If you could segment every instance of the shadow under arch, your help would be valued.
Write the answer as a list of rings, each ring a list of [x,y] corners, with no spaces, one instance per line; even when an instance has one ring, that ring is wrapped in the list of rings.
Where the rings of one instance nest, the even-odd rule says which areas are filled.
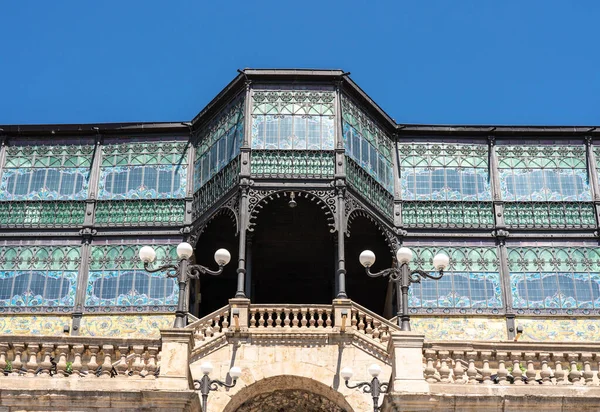
[[[293,412],[355,412],[341,393],[322,383],[310,378],[292,375],[280,375],[260,380],[242,389],[233,396],[223,411],[228,412],[247,412],[257,410],[268,412],[276,412],[282,410]]]
[[[197,317],[201,317],[228,304],[228,300],[235,296],[237,285],[237,275],[238,245],[237,220],[229,208],[222,208],[207,220],[206,224],[202,229],[195,246],[195,251],[194,255],[196,263],[214,270],[218,267],[214,260],[214,254],[217,249],[224,248],[231,253],[231,261],[226,265],[222,274],[217,276],[202,274],[198,280],[191,280],[189,293],[190,305],[190,312]]]
[[[346,278],[346,290],[349,298],[376,313],[388,318],[392,317],[393,288],[389,282],[389,277],[370,278],[365,272],[365,268],[359,262],[360,253],[364,250],[372,250],[376,256],[376,261],[371,272],[375,272],[391,267],[393,260],[393,255],[390,249],[391,246],[381,227],[377,224],[375,220],[363,212],[355,211],[348,218],[348,230],[349,236],[345,238]]]
[[[260,201],[253,211],[252,231],[248,238],[250,244],[247,260],[246,288],[253,303],[273,304],[278,303],[303,304],[330,303],[334,297],[335,287],[336,248],[331,227],[331,211],[324,202],[313,195],[296,190],[292,199],[292,191],[276,193]]]

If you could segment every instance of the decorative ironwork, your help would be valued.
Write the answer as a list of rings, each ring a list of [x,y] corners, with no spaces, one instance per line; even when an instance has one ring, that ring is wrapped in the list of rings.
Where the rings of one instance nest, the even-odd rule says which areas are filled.
[[[600,248],[596,247],[585,248],[569,247],[517,247],[508,249],[508,262],[510,273],[511,290],[514,308],[534,310],[538,309],[580,309],[587,310],[600,308]]]
[[[204,185],[230,162],[240,154],[240,148],[244,134],[244,98],[240,97],[235,100],[210,122],[201,128],[194,138],[196,149],[194,165],[194,192],[198,191]]]
[[[416,256],[409,265],[413,268],[433,266],[433,257],[438,253],[443,252],[450,257],[449,267],[444,270],[444,278],[435,282],[425,280],[409,290],[409,307],[417,309],[445,309],[457,308],[472,309],[503,308],[502,291],[499,270],[499,260],[496,247],[426,247],[416,246],[411,248]]]
[[[404,227],[413,227],[417,228],[424,227],[465,228],[490,228],[494,226],[493,205],[491,202],[463,202],[457,201],[453,202],[419,201],[404,201],[402,205],[402,221]]]
[[[189,229],[188,233],[187,242],[195,246],[198,240],[206,228],[216,217],[224,215],[230,218],[236,234],[239,233],[239,193],[235,193],[219,207],[216,211],[209,216],[205,215],[194,223],[193,227]],[[186,231],[182,229],[182,233],[186,234]]]
[[[100,226],[154,225],[178,225],[184,223],[185,213],[185,201],[182,199],[154,199],[152,200],[98,201],[96,204],[95,223]]]
[[[351,237],[351,226],[355,219],[359,216],[366,218],[373,223],[384,237],[392,254],[400,247],[400,242],[394,232],[374,215],[356,199],[351,194],[347,194],[345,201],[345,218],[346,216],[345,232],[347,237]]]
[[[102,146],[103,155],[98,186],[98,198],[103,200],[130,199],[149,199],[182,198],[186,195],[187,177],[187,142],[147,143],[138,143],[111,144]]]
[[[335,164],[334,153],[331,151],[306,151],[284,150],[253,150],[251,154],[251,172],[253,176],[269,178],[294,178],[299,177],[310,178],[333,179],[335,172]]]
[[[80,226],[84,223],[86,205],[84,201],[21,201],[19,202],[0,202],[0,221],[4,227],[59,227]]]
[[[143,264],[138,255],[140,244],[128,244],[114,245],[108,244],[99,246],[92,246],[89,265],[89,272],[86,291],[86,311],[92,312],[99,311],[103,312],[146,311],[173,311],[177,302],[177,286],[175,280],[167,278],[160,274],[148,274],[143,268]],[[156,252],[156,265],[168,265],[178,261],[175,245],[153,245]]]
[[[508,227],[513,228],[592,228],[596,227],[595,211],[592,203],[576,202],[506,202],[504,205],[504,212],[505,222]]]
[[[333,90],[320,90],[315,88],[310,90],[254,90],[252,94],[252,115],[304,115],[335,116],[335,94]],[[282,85],[280,89],[285,88]]]
[[[347,164],[347,170],[346,168],[347,179],[350,187],[354,189],[373,206],[384,215],[392,220],[393,202],[393,196],[355,162],[346,156]]]
[[[21,146],[9,146],[0,184],[0,200],[78,200],[87,198],[89,179],[89,170],[92,158],[93,146],[89,145],[62,145],[58,146],[46,145],[25,145]]]
[[[301,191],[294,190],[293,193],[296,198],[304,197],[315,202],[322,207],[332,234],[336,231],[336,196],[334,190],[323,190]],[[253,228],[256,224],[255,221],[263,207],[263,205],[276,198],[286,197],[291,195],[292,191],[272,190],[262,190],[250,189],[248,197],[249,203],[249,208],[248,230],[253,232]]]
[[[538,146],[505,146],[499,145],[497,149],[499,165],[499,174],[502,199],[509,201],[591,201],[591,191],[588,179],[585,150],[585,146],[558,146],[554,145]]]
[[[214,205],[239,182],[240,164],[239,156],[231,162],[222,170],[203,186],[199,191],[194,194],[193,213],[193,220],[197,219]]]
[[[80,246],[25,246],[0,246],[0,311],[39,312],[70,311],[74,304],[77,284],[77,278],[80,261]]]

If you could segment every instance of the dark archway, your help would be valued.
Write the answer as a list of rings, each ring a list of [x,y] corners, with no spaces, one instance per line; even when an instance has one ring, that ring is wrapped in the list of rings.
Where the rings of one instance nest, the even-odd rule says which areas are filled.
[[[345,249],[346,267],[347,271],[346,286],[348,297],[354,301],[380,315],[391,317],[392,290],[389,286],[388,277],[372,278],[367,275],[364,268],[359,261],[359,256],[362,251],[367,249],[373,251],[377,258],[371,272],[376,272],[391,267],[393,259],[387,240],[377,225],[364,215],[352,216],[350,227],[350,237],[346,238]]]
[[[295,196],[296,208],[289,207],[290,198],[286,196],[275,197],[265,204],[257,218],[252,238],[249,275],[250,297],[254,303],[330,303],[334,296],[335,276],[335,252],[333,236],[330,232],[327,220],[321,206],[314,201],[300,196]]]
[[[238,239],[236,233],[236,227],[232,216],[225,213],[219,213],[210,221],[198,240],[195,251],[196,262],[214,270],[217,266],[214,260],[214,252],[220,248],[226,248],[231,254],[231,261],[224,269],[223,273],[217,277],[206,274],[201,275],[200,279],[191,282],[190,293],[190,311],[194,316],[202,317],[226,305],[229,299],[235,296],[237,283]]]

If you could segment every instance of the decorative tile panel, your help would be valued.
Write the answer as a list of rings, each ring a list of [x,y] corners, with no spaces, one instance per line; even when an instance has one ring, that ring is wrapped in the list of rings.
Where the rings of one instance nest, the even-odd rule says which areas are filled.
[[[505,318],[467,317],[431,317],[411,316],[411,331],[425,335],[425,340],[454,340],[469,341],[473,340],[480,341],[498,341],[507,340],[507,330]]]
[[[119,307],[123,310],[149,310],[154,307],[162,307],[165,311],[177,304],[178,287],[175,279],[166,277],[165,272],[149,273],[145,271],[138,255],[141,245],[120,244],[122,245],[114,245],[92,246],[85,304],[89,311],[93,311],[90,307]],[[157,267],[164,264],[177,262],[176,245],[153,245],[156,252],[156,260],[152,267]]]
[[[115,200],[124,199],[153,199],[182,198],[186,196],[187,174],[187,143],[183,142],[129,143],[110,144],[102,146],[103,156],[98,187],[98,198],[102,200],[109,199]]]
[[[550,247],[517,247],[508,249],[508,259],[513,307],[523,309],[600,309],[600,248]]]
[[[108,337],[129,338],[160,338],[160,329],[172,328],[174,322],[175,316],[170,314],[152,315],[147,314],[143,315],[89,315],[87,314],[82,317],[80,332],[80,336]]]
[[[80,259],[80,246],[0,246],[0,311],[21,309],[27,311],[50,311],[68,309],[74,305]]]
[[[8,146],[7,155],[0,182],[0,201],[21,200],[78,200],[87,198],[89,181],[89,173],[94,147],[90,145],[25,145],[21,146]]]
[[[600,319],[587,317],[571,318],[550,317],[544,318],[540,317],[528,318],[516,317],[516,325],[523,327],[523,333],[519,341],[554,342],[600,342]]]
[[[343,138],[347,156],[351,158],[389,192],[393,193],[393,167],[392,150],[393,144],[391,139],[383,129],[368,115],[361,110],[349,97],[342,95],[342,100]]]
[[[591,201],[591,192],[587,172],[585,146],[560,146],[556,145],[538,146],[509,146],[499,145],[497,150],[499,165],[499,174],[502,198],[506,201]]]
[[[414,257],[410,265],[411,269],[419,269],[427,271],[429,267],[433,270],[433,257],[440,252],[446,253],[450,258],[450,265],[444,272],[444,276],[439,280],[424,279],[420,283],[412,284],[409,290],[409,305],[414,308],[501,308],[503,304],[497,252],[496,247],[465,247],[461,248],[439,247],[420,247],[411,247]],[[436,273],[431,269],[432,274]]]
[[[244,99],[240,97],[235,100],[218,115],[206,125],[202,127],[194,139],[196,142],[196,152],[194,166],[194,192],[196,192],[210,180],[215,175],[234,159],[239,155],[241,146],[244,136]]]
[[[46,336],[64,336],[64,326],[71,326],[71,316],[37,315],[21,315],[12,314],[0,316],[0,335],[23,335]]]

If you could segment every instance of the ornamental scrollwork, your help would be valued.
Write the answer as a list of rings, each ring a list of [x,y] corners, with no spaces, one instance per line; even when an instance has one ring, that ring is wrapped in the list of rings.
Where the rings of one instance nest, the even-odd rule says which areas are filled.
[[[390,228],[376,217],[360,202],[351,195],[347,195],[345,202],[345,215],[344,230],[347,237],[351,237],[351,225],[356,218],[360,216],[366,218],[374,224],[383,236],[384,236],[392,254],[400,247],[400,242],[398,237],[394,232],[394,230]]]

